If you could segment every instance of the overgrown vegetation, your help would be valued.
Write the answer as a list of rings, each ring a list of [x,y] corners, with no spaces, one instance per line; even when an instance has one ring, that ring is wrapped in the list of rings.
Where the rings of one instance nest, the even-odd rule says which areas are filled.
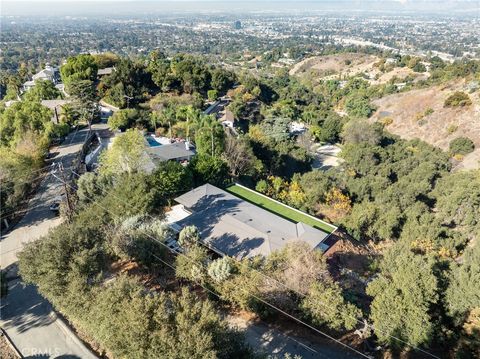
[[[68,90],[81,105],[75,118],[94,119],[92,106],[100,97],[122,109],[109,119],[110,127],[124,131],[101,157],[98,174],[87,173],[79,179],[74,219],[52,231],[46,239],[27,246],[20,258],[20,270],[25,280],[38,285],[40,292],[105,351],[116,357],[233,357],[249,357],[251,353],[237,334],[228,329],[217,310],[222,306],[254,312],[261,318],[275,318],[276,313],[264,301],[338,334],[362,327],[364,319],[373,324],[373,335],[368,339],[396,351],[407,350],[411,345],[474,356],[478,353],[478,312],[480,304],[475,288],[480,288],[478,260],[480,177],[479,171],[451,172],[450,155],[467,154],[474,148],[472,141],[461,137],[452,142],[449,154],[418,140],[405,141],[388,133],[382,124],[370,124],[367,119],[375,110],[370,100],[397,91],[395,84],[373,85],[359,77],[310,83],[290,76],[281,69],[273,76],[253,76],[247,72],[233,73],[210,64],[203,58],[186,54],[169,57],[158,51],[143,59],[105,58],[81,55],[67,61],[61,73]],[[178,237],[184,254],[174,256],[162,244],[173,234],[160,223],[174,196],[204,183],[226,186],[234,180],[241,182],[277,200],[339,225],[343,234],[379,250],[363,274],[360,293],[331,273],[322,253],[301,244],[288,246],[266,258],[239,261],[214,254],[202,245],[196,228],[186,227]],[[46,143],[66,125],[53,126],[35,94],[34,99],[14,105],[1,113],[2,149],[11,154],[4,168],[11,168],[9,194],[2,198],[2,205],[16,196],[15,180],[42,161],[23,150],[27,139],[31,146]],[[145,169],[145,140],[143,130],[194,141],[198,153],[188,164],[162,163],[149,175]],[[342,163],[325,171],[312,170],[313,157],[312,142],[340,143]],[[226,94],[232,99],[227,108],[235,115],[237,133],[226,131],[215,117],[202,114],[207,96],[211,100]],[[430,83],[473,74],[478,70],[474,62],[448,64],[433,58]],[[418,58],[399,57],[398,62],[419,72],[426,70]],[[117,275],[115,267],[127,263],[134,263],[139,272],[128,276]],[[95,78],[98,65],[115,64],[115,71],[99,80]],[[467,106],[469,98],[455,93],[445,106]],[[307,129],[301,135],[290,130],[293,122],[302,122]],[[421,119],[433,113],[429,107],[420,113]],[[219,294],[220,299],[207,298],[209,290]]]

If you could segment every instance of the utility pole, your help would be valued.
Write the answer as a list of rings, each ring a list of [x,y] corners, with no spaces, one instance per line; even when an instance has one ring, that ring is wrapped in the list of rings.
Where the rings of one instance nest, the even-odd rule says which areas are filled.
[[[69,190],[67,186],[67,182],[64,171],[63,163],[60,162],[58,165],[59,171],[62,178],[62,182],[64,187],[64,191],[66,196],[67,204],[67,210],[68,208],[67,214],[68,220],[71,221],[72,217],[73,209]]]
[[[129,101],[134,98],[127,95],[124,95],[124,96],[127,100],[127,108],[129,108]]]
[[[214,155],[214,144],[213,131],[213,127],[212,125],[211,132],[211,142],[212,158]]]

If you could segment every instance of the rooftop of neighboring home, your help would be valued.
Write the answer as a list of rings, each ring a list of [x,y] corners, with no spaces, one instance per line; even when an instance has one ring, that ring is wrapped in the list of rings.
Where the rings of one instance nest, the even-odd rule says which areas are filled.
[[[53,110],[56,108],[58,109],[59,107],[63,106],[72,102],[72,100],[66,99],[55,99],[53,100],[42,100],[41,103],[44,106],[49,108]]]
[[[58,72],[58,69],[53,67],[49,65],[45,65],[47,66],[42,70],[32,76],[33,81],[38,80],[40,79],[53,81],[55,76]]]
[[[106,67],[108,68],[98,69],[97,74],[97,76],[102,76],[111,74],[115,69],[114,67]]]
[[[206,184],[182,195],[175,199],[179,203],[192,214],[176,223],[180,227],[195,225],[199,230],[202,240],[208,245],[225,255],[237,258],[248,258],[256,256],[267,256],[290,243],[297,242],[305,242],[313,249],[327,250],[329,246],[325,243],[329,233],[323,231],[301,222],[294,222],[264,209],[210,184]]]
[[[40,71],[32,76],[32,80],[30,81],[26,81],[23,85],[24,89],[27,90],[32,87],[35,86],[35,82],[38,80],[50,81],[56,84],[60,81],[60,75],[59,70],[57,67],[53,67],[48,64],[46,64],[45,68]]]
[[[220,121],[224,122],[226,121],[231,122],[233,123],[235,119],[233,112],[227,109],[226,109],[222,115],[220,119]]]
[[[168,144],[160,144],[152,146],[148,140],[149,145],[147,149],[147,152],[153,160],[167,161],[170,160],[178,160],[189,159],[196,154],[195,150],[189,141],[184,141],[176,142]]]

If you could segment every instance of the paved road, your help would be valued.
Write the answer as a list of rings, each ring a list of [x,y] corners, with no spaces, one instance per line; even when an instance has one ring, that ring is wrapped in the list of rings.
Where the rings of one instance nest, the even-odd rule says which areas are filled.
[[[230,325],[244,331],[246,340],[255,350],[283,358],[284,354],[298,355],[303,359],[350,359],[365,358],[360,355],[318,334],[314,341],[294,334],[287,334],[277,329],[271,327],[261,322],[253,322],[238,316],[228,316],[226,319]]]
[[[66,358],[96,358],[64,323],[56,317],[49,302],[39,295],[34,286],[25,286],[17,275],[16,254],[23,249],[24,244],[38,239],[47,234],[50,229],[61,223],[61,219],[53,214],[48,207],[62,192],[62,185],[60,180],[49,174],[40,185],[36,195],[31,199],[27,213],[11,232],[1,236],[0,243],[0,266],[8,270],[9,284],[9,292],[6,298],[2,299],[0,307],[0,324],[23,355],[27,358],[39,357]],[[77,157],[88,134],[88,129],[82,129],[70,134],[62,144],[51,152],[59,152],[52,161],[62,163],[67,173]],[[106,126],[99,124],[96,128],[102,128]]]
[[[0,245],[0,264],[2,268],[6,268],[17,260],[15,255],[22,249],[24,244],[35,240],[47,234],[50,228],[57,226],[62,220],[47,208],[53,203],[54,199],[62,194],[62,182],[49,173],[39,187],[36,195],[29,201],[29,209],[25,215],[11,232],[1,236]],[[57,163],[62,163],[67,172],[80,151],[88,133],[88,129],[87,128],[76,131],[70,134],[61,145],[51,150],[58,154],[51,160]]]

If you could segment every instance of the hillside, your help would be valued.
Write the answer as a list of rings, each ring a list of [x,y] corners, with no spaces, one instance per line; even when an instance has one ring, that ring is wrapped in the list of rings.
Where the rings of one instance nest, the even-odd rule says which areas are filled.
[[[444,100],[455,91],[463,91],[467,92],[465,79],[446,84],[434,86],[424,89],[418,89],[403,93],[390,95],[374,101],[377,110],[372,117],[373,122],[389,117],[394,121],[386,127],[389,131],[406,139],[419,138],[444,150],[448,150],[450,141],[458,137],[468,137],[475,143],[476,149],[471,153],[465,156],[461,162],[456,164],[456,169],[473,169],[479,167],[480,155],[480,96],[478,91],[469,95],[473,104],[465,107],[451,108],[444,107]]]
[[[416,73],[411,69],[407,67],[396,67],[393,65],[387,67],[383,73],[376,65],[380,60],[378,56],[354,53],[342,53],[340,54],[310,57],[294,65],[288,73],[292,76],[297,76],[301,78],[313,78],[319,80],[324,80],[343,77],[355,76],[361,74],[366,74],[365,78],[372,84],[381,84],[386,83],[396,77],[399,81],[408,77],[413,77],[416,81],[428,78],[429,73]]]

